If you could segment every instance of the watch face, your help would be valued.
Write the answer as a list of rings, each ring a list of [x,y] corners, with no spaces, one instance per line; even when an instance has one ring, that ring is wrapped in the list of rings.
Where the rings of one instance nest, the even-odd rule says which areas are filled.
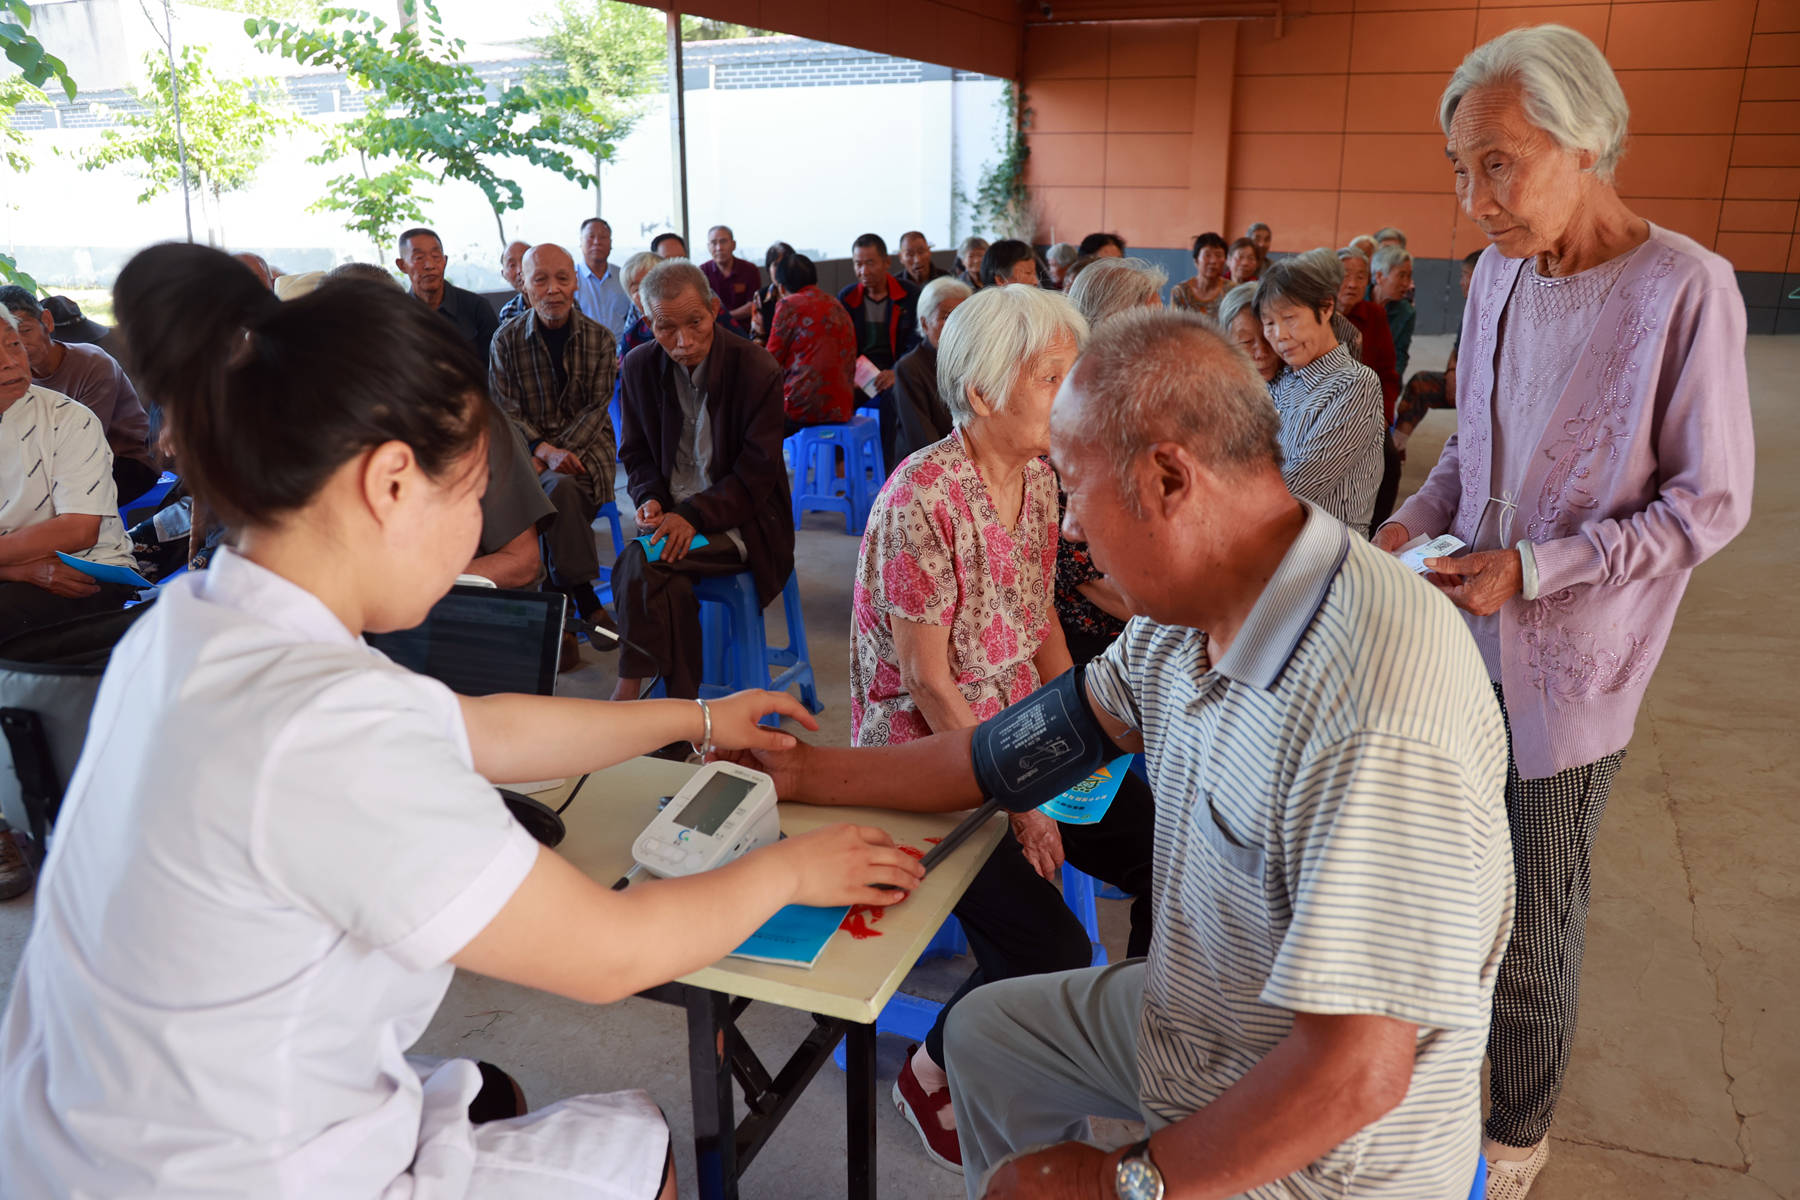
[[[1120,1200],[1160,1200],[1163,1190],[1161,1175],[1154,1166],[1140,1158],[1123,1160],[1118,1166],[1114,1188]]]

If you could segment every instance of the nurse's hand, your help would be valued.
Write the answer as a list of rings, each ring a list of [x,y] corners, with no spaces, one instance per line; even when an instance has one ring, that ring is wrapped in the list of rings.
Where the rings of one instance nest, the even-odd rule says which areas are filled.
[[[789,869],[796,873],[796,888],[792,903],[820,907],[854,904],[884,906],[905,898],[922,880],[925,872],[916,859],[896,847],[891,837],[879,828],[839,823],[785,839],[759,853],[784,856]]]
[[[708,702],[712,719],[712,741],[717,749],[732,751],[772,749],[777,750],[789,749],[797,745],[797,739],[790,734],[760,725],[761,718],[770,714],[791,717],[811,732],[820,729],[817,720],[790,693],[751,689]],[[700,731],[696,730],[695,744],[700,742]]]

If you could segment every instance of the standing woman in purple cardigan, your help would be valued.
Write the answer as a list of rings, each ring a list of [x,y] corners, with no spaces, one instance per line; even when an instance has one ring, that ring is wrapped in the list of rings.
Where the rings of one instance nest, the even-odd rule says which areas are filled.
[[[1439,105],[1460,204],[1493,243],[1477,265],[1464,318],[1456,432],[1422,489],[1377,532],[1375,543],[1391,552],[1416,535],[1456,534],[1471,552],[1429,561],[1445,594],[1464,611],[1503,702],[1513,756],[1506,798],[1516,861],[1517,908],[1512,942],[1500,970],[1489,1047],[1492,1105],[1483,1148],[1492,1169],[1489,1200],[1523,1198],[1548,1154],[1548,1133],[1574,1037],[1592,842],[1641,701],[1692,569],[1736,536],[1748,519],[1754,455],[1746,379],[1744,307],[1728,261],[1630,212],[1613,186],[1614,170],[1625,143],[1628,111],[1619,83],[1594,43],[1566,27],[1542,26],[1513,31],[1473,50],[1452,78]]]

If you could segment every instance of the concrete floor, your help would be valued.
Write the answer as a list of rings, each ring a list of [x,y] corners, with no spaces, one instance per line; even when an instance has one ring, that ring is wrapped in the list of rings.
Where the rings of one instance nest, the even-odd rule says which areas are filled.
[[[1549,1159],[1532,1200],[1730,1200],[1800,1196],[1800,871],[1800,816],[1794,802],[1800,747],[1793,730],[1800,713],[1800,641],[1791,618],[1800,588],[1800,479],[1788,465],[1800,458],[1800,338],[1751,338],[1749,350],[1760,464],[1754,521],[1736,543],[1696,573],[1639,722],[1597,849],[1580,1033]],[[644,1000],[594,1008],[462,974],[417,1048],[424,1053],[486,1057],[514,1071],[535,1104],[578,1091],[645,1087],[670,1115],[685,1197],[694,1193],[682,1015]],[[799,538],[800,571],[812,656],[826,703],[821,738],[847,742],[848,599],[858,542],[822,514],[810,517]],[[829,1066],[814,1082],[744,1180],[743,1195],[785,1200],[843,1193],[843,1078]],[[961,1179],[929,1164],[885,1096],[878,1115],[880,1193],[889,1200],[961,1197]],[[756,1006],[744,1022],[752,1045],[777,1060],[811,1024],[798,1014]],[[0,905],[0,1001],[7,992],[29,921],[31,896]],[[1417,487],[1453,426],[1448,413],[1430,416],[1412,443],[1403,495]],[[569,694],[605,695],[613,681],[611,658],[594,658],[565,679]],[[940,996],[955,984],[958,963],[936,963],[917,970],[908,990]],[[1103,933],[1115,957],[1123,951],[1124,904],[1102,901]],[[1442,366],[1448,338],[1416,340],[1414,366]],[[881,1086],[887,1089],[906,1047],[888,1037],[881,1044]]]

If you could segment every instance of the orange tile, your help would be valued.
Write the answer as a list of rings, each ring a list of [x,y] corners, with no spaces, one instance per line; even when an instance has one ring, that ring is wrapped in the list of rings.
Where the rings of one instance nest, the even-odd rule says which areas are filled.
[[[887,49],[888,11],[885,6],[876,4],[840,4],[830,4],[828,29],[830,40],[836,44],[872,49]]]
[[[985,70],[976,64],[986,59],[985,30],[980,17],[964,8],[945,3],[939,10],[939,36],[944,48],[936,60],[969,70]]]
[[[761,27],[799,36],[820,39],[829,39],[829,0],[760,0]]]
[[[1185,188],[1188,182],[1189,166],[1187,155],[1191,140],[1188,134],[1136,133],[1110,134],[1106,141],[1104,183],[1109,188]]]
[[[1634,134],[1689,133],[1730,133],[1736,130],[1743,71],[1720,69],[1714,70],[1637,70],[1617,73],[1630,109],[1629,131]]]
[[[1775,101],[1771,102],[1748,102],[1739,106],[1737,132],[1741,134],[1787,134],[1800,133],[1800,101]]]
[[[1084,132],[1104,132],[1106,125],[1108,80],[1053,78],[1029,81],[1025,86],[1026,105],[1032,112],[1032,130],[1053,133]]]
[[[1344,127],[1345,82],[1348,77],[1340,75],[1315,76],[1252,76],[1241,79],[1233,99],[1232,131],[1236,132],[1338,132]]]
[[[1472,7],[1466,0],[1353,0],[1354,11],[1363,12],[1437,10]]]
[[[1474,46],[1475,12],[1471,9],[1441,11],[1370,13],[1359,12],[1355,16],[1350,70],[1354,73],[1387,73],[1402,65],[1413,71],[1453,71]]]
[[[1720,232],[1715,246],[1716,252],[1730,261],[1735,269],[1741,271],[1783,271],[1787,263],[1793,239],[1792,233],[1752,233]]]
[[[740,23],[755,28],[763,28],[761,21],[762,15],[759,0],[704,0],[704,2],[683,6],[683,11],[712,20]]]
[[[1717,135],[1646,135],[1629,139],[1618,173],[1621,194],[1648,196],[1710,198],[1722,195],[1733,142],[1732,137]]]
[[[1345,136],[1342,186],[1347,190],[1427,193],[1435,195],[1454,195],[1453,173],[1444,153],[1445,143],[1442,134],[1376,134],[1354,133]]]
[[[1189,132],[1194,118],[1194,81],[1191,70],[1185,78],[1115,78],[1109,82],[1106,112],[1107,129],[1114,132]]]
[[[1113,78],[1183,75],[1192,75],[1197,51],[1198,21],[1151,22],[1120,23],[1111,27],[1107,57],[1108,73]]]
[[[1218,231],[1229,241],[1242,234],[1252,222],[1259,221],[1270,224],[1273,235],[1273,248],[1280,251],[1299,251],[1332,243],[1338,196],[1335,192],[1272,191],[1234,188],[1229,194],[1227,228]]]
[[[1019,6],[1016,0],[950,0],[954,5],[983,16],[1017,24],[1019,17]]]
[[[1752,39],[1747,65],[1753,67],[1800,66],[1800,33],[1757,34]]]
[[[1778,67],[1774,68],[1753,68],[1746,71],[1742,100],[1748,102],[1788,100],[1800,100],[1800,67]]]
[[[1759,33],[1790,32],[1800,32],[1800,0],[1759,0],[1753,31]]]
[[[1037,241],[1048,244],[1060,241],[1077,242],[1088,233],[1101,229],[1103,212],[1103,189],[1097,186],[1065,187],[1033,186],[1029,190],[1037,217]]]
[[[978,17],[983,32],[981,43],[985,60],[979,71],[1005,79],[1015,80],[1020,77],[1022,51],[1021,28],[1019,22]]]
[[[1665,228],[1674,230],[1692,238],[1707,248],[1712,248],[1719,227],[1720,201],[1715,199],[1647,198],[1626,198],[1626,204],[1637,214]]]
[[[1789,274],[1800,273],[1800,237],[1796,237],[1793,241],[1790,251],[1786,269]]]
[[[1410,133],[1438,132],[1437,105],[1449,77],[1440,73],[1425,74],[1358,74],[1350,76],[1344,129],[1355,132]]]
[[[1729,170],[1725,195],[1731,198],[1756,199],[1784,199],[1800,194],[1800,167],[1774,168],[1755,168],[1733,167]]]
[[[1033,131],[1029,136],[1030,153],[1026,161],[1026,181],[1031,186],[1076,186],[1098,184],[1108,148],[1106,135],[1098,133],[1072,133],[1052,134]]]
[[[1191,220],[1188,215],[1188,189],[1106,187],[1104,197],[1104,214],[1102,228],[1117,232],[1130,246],[1144,248],[1184,248],[1192,243]]]
[[[1085,25],[1029,26],[1026,31],[1024,77],[1028,88],[1038,80],[1056,78],[1105,78],[1107,48],[1111,27],[1105,24]]]
[[[1735,139],[1731,155],[1731,165],[1746,167],[1800,167],[1800,135],[1740,135]]]
[[[1450,257],[1457,210],[1454,197],[1378,191],[1347,191],[1340,196],[1335,234],[1330,244],[1335,247],[1346,244],[1351,237],[1391,225],[1401,229],[1407,234],[1409,251],[1418,257],[1437,258]]]
[[[1669,3],[1615,6],[1604,51],[1615,70],[1666,68],[1743,67],[1756,0],[1677,0]]]
[[[1608,29],[1609,6],[1602,4],[1489,9],[1484,5],[1478,16],[1475,41],[1478,45],[1512,29],[1550,23],[1566,25],[1586,35],[1598,45],[1605,45]]]
[[[1273,20],[1240,21],[1237,44],[1237,74],[1242,75],[1317,75],[1349,70],[1353,17],[1349,14],[1322,14],[1292,18],[1285,22],[1284,37],[1275,38]]]
[[[1721,231],[1740,232],[1791,232],[1794,228],[1797,209],[1800,205],[1793,200],[1725,200],[1722,205],[1718,227]]]
[[[1335,190],[1339,185],[1339,170],[1343,139],[1342,134],[1249,134],[1234,138],[1231,146],[1229,179],[1234,187],[1265,189]]]
[[[931,0],[914,0],[906,3],[894,3],[890,11],[888,31],[888,47],[893,54],[919,61],[932,62],[942,58],[946,44],[942,37],[943,12],[946,6]]]

